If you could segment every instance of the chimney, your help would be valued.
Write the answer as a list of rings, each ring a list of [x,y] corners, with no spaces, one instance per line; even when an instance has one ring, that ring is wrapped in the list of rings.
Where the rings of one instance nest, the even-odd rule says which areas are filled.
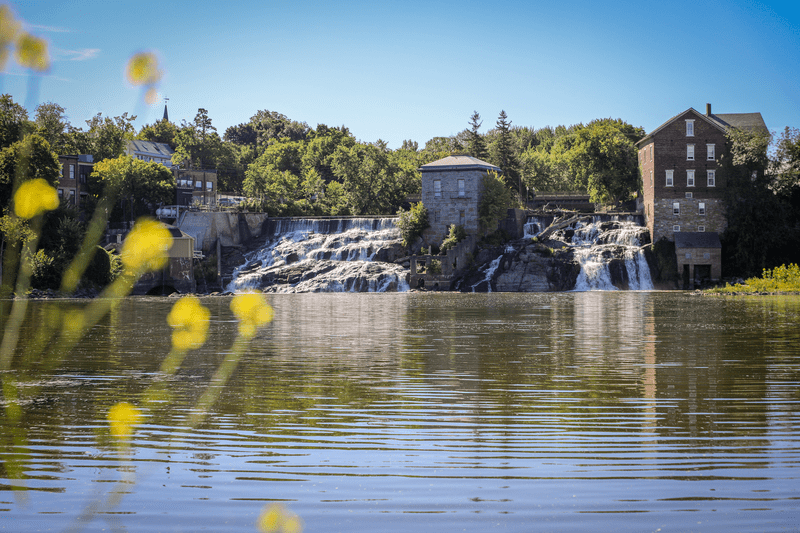
[[[712,104],[708,103],[706,105],[706,114],[707,116],[711,116],[711,105]]]

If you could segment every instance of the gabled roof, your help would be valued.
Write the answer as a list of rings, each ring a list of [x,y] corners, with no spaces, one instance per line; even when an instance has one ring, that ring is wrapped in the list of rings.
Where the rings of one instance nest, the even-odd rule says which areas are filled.
[[[132,153],[144,154],[161,157],[170,158],[174,152],[166,143],[157,143],[149,141],[135,140],[128,140],[128,151]]]
[[[441,159],[422,166],[419,170],[423,172],[428,171],[457,170],[493,170],[501,173],[500,168],[491,164],[469,155],[451,155]]]
[[[696,248],[721,248],[721,244],[718,233],[714,232],[677,232],[673,235],[676,249]]]
[[[640,147],[648,143],[654,135],[677,119],[691,112],[696,117],[724,132],[731,128],[751,130],[760,129],[766,132],[768,130],[760,113],[711,114],[709,115],[702,114],[693,108],[690,108],[674,116],[649,133],[635,144]]]

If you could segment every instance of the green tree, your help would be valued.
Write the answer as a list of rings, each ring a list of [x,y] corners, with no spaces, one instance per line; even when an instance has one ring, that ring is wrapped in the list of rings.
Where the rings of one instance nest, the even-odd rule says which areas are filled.
[[[776,141],[774,158],[770,163],[770,174],[773,176],[771,188],[778,193],[785,196],[790,196],[800,185],[800,129],[787,127]]]
[[[223,152],[223,142],[217,133],[205,109],[199,108],[194,120],[190,123],[184,122],[177,132],[175,139],[175,152],[172,157],[172,163],[184,168],[203,169],[217,169],[217,163]]]
[[[501,110],[496,125],[495,132],[496,130],[495,140],[491,147],[491,162],[502,169],[505,182],[511,187],[519,188],[519,173],[516,159],[513,148],[513,142],[511,134],[511,122],[508,118],[504,110]]]
[[[16,142],[0,151],[0,206],[8,207],[14,190],[24,181],[37,178],[45,179],[53,187],[57,186],[61,168],[57,155],[50,148],[49,143],[38,135],[27,135],[23,140]]]
[[[68,133],[70,126],[63,107],[53,102],[48,102],[39,105],[36,109],[34,121],[36,133],[48,141],[53,151],[57,154],[65,154],[70,153],[73,146],[70,141]]]
[[[177,126],[173,123],[167,120],[162,119],[151,125],[143,125],[135,139],[170,145],[173,150],[176,148],[176,138],[178,130]]]
[[[159,204],[173,204],[176,196],[176,185],[173,173],[163,165],[153,162],[146,162],[130,156],[121,156],[113,159],[106,159],[95,164],[89,179],[89,192],[97,198],[100,194],[119,198],[119,203],[110,217],[111,220],[134,220],[142,215],[151,214]]]
[[[416,240],[421,237],[424,231],[430,227],[427,209],[422,202],[418,202],[411,205],[410,210],[406,211],[401,207],[397,213],[399,217],[396,226],[400,229],[403,240],[403,246],[407,248],[413,245]]]
[[[92,154],[95,162],[117,158],[124,153],[126,146],[126,141],[133,138],[135,131],[133,124],[137,116],[128,116],[128,112],[116,117],[104,117],[99,113],[91,119],[86,121],[88,128],[85,136],[79,131],[71,130],[74,146],[81,148],[79,152]]]
[[[501,176],[496,171],[490,171],[483,176],[482,180],[483,190],[480,203],[478,207],[479,223],[485,233],[491,232],[496,228],[497,222],[506,216],[508,210],[512,205],[512,194],[510,189],[506,185]]]
[[[556,165],[569,172],[573,179],[573,187],[577,190],[586,190],[593,202],[617,204],[639,188],[639,172],[637,151],[630,138],[611,123],[597,122],[580,128],[570,135],[556,142],[553,149]]]
[[[24,136],[31,132],[33,128],[28,119],[28,114],[24,107],[14,102],[12,97],[8,94],[3,94],[0,98],[0,149],[10,146],[14,143],[21,140]]]
[[[485,142],[482,135],[478,132],[482,124],[480,118],[480,114],[476,111],[474,111],[470,118],[469,124],[470,128],[468,131],[468,151],[472,156],[484,161],[488,160],[488,154]]]

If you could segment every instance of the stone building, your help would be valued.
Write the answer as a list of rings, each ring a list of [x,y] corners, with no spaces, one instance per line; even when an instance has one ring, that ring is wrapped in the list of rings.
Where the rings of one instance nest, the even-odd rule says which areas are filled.
[[[705,115],[691,108],[671,118],[636,143],[642,175],[642,211],[653,243],[663,238],[675,242],[675,236],[680,233],[714,233],[709,239],[719,242],[719,236],[727,227],[723,197],[727,179],[719,164],[720,157],[728,151],[726,132],[731,128],[768,131],[760,113],[712,114],[711,104],[707,104]],[[719,279],[719,262],[697,272],[710,271],[712,279]],[[708,259],[720,262],[720,254],[708,253]]]
[[[171,159],[174,152],[168,144],[149,141],[137,140],[128,140],[126,147],[126,154],[146,162],[155,162],[163,165],[168,168],[172,168],[172,163]]]
[[[424,165],[420,168],[422,184],[421,199],[428,212],[430,227],[423,236],[426,243],[439,245],[448,234],[450,225],[462,225],[468,235],[477,235],[479,231],[479,219],[478,208],[483,192],[483,178],[488,171],[502,172],[500,168],[468,155],[452,155]]]
[[[721,244],[717,232],[676,232],[674,236],[678,273],[682,278],[683,286],[691,286],[692,280],[701,279],[719,280],[721,276]]]

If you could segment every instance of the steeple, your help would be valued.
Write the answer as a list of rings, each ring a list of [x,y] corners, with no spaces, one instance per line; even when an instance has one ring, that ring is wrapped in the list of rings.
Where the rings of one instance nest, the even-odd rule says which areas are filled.
[[[164,99],[165,103],[165,107],[163,116],[163,120],[168,122],[169,120],[168,116],[167,103],[169,99],[170,98],[165,97]]]

